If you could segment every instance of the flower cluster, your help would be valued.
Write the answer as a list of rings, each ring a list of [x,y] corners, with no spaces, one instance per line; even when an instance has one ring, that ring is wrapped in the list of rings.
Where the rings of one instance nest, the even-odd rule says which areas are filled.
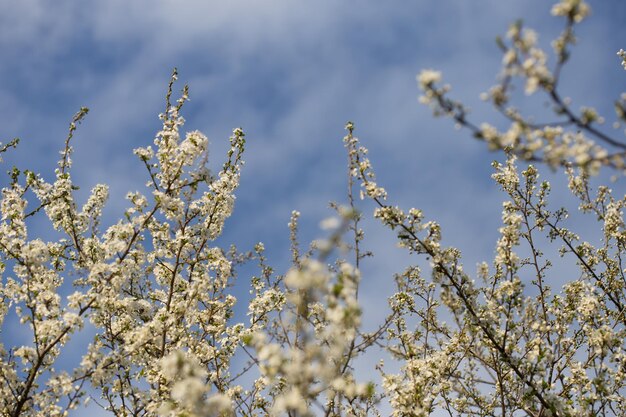
[[[175,72],[167,96],[166,112],[161,117],[164,126],[155,139],[156,150],[146,146],[135,151],[147,168],[153,195],[149,197],[137,192],[128,195],[131,206],[126,212],[126,217],[103,232],[98,231],[102,209],[109,195],[105,185],[96,185],[81,210],[77,208],[71,173],[71,139],[78,123],[87,112],[84,108],[73,119],[53,184],[30,172],[13,171],[11,184],[2,190],[1,248],[3,267],[10,266],[15,278],[6,278],[2,284],[3,314],[13,305],[21,322],[31,328],[32,344],[0,349],[2,378],[0,408],[5,415],[63,415],[78,405],[86,383],[101,391],[103,406],[117,415],[153,415],[167,409],[207,415],[192,404],[200,400],[207,385],[219,386],[217,394],[206,400],[217,408],[217,415],[230,408],[230,378],[223,369],[235,353],[243,326],[229,322],[236,299],[226,291],[233,278],[231,262],[220,248],[211,245],[232,212],[245,142],[243,130],[234,129],[227,161],[216,177],[211,176],[206,166],[207,138],[199,132],[190,132],[181,140],[179,131],[184,122],[179,112],[187,98],[187,88],[175,104],[169,103]],[[88,319],[97,334],[72,376],[55,370],[55,362],[71,335],[82,327]],[[28,235],[28,218],[43,213],[62,237],[56,242],[46,242]],[[166,361],[182,349],[204,372],[173,378]],[[63,299],[61,287],[68,273],[76,275],[73,292]],[[37,203],[33,210],[27,212],[31,190]]]
[[[509,128],[502,130],[489,123],[475,123],[469,120],[468,110],[463,104],[448,97],[451,87],[447,85],[438,87],[442,75],[432,70],[423,71],[418,77],[418,84],[423,93],[419,100],[430,106],[436,116],[445,116],[453,118],[457,124],[470,130],[476,138],[487,143],[490,150],[506,150],[528,161],[543,161],[554,169],[572,163],[596,174],[602,166],[609,166],[622,171],[625,167],[626,144],[605,132],[598,126],[604,123],[604,118],[592,107],[582,107],[577,111],[572,108],[570,100],[561,96],[558,90],[560,75],[571,54],[570,50],[576,39],[573,28],[590,14],[590,8],[583,0],[562,0],[553,6],[551,14],[565,18],[565,26],[558,37],[552,41],[556,63],[549,65],[549,54],[538,45],[538,35],[533,30],[522,27],[521,21],[511,25],[504,40],[498,37],[498,44],[503,54],[500,82],[481,95],[482,100],[491,102],[498,111],[509,123]],[[545,94],[553,110],[554,118],[537,122],[537,117],[524,114],[511,103],[518,79],[528,96],[540,91]],[[626,119],[623,103],[616,102],[616,119],[613,124],[617,129]],[[617,54],[623,58],[625,54],[621,51]]]

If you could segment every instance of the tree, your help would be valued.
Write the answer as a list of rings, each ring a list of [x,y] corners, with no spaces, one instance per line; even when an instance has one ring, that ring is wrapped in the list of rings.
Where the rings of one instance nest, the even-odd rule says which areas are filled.
[[[250,252],[219,248],[214,244],[231,212],[243,162],[245,135],[239,127],[233,131],[225,164],[216,175],[207,170],[207,138],[198,131],[181,136],[181,110],[189,95],[186,86],[178,100],[170,101],[178,74],[174,71],[166,96],[163,126],[152,146],[134,150],[146,168],[149,194],[128,193],[129,207],[118,223],[100,232],[100,216],[108,194],[105,184],[94,187],[86,204],[79,209],[71,174],[72,136],[88,109],[81,109],[72,120],[53,183],[30,171],[13,168],[2,191],[0,232],[1,318],[14,313],[31,334],[31,344],[0,347],[0,409],[3,416],[62,416],[88,398],[86,390],[89,385],[100,394],[96,401],[116,416],[309,415],[398,415],[564,416],[626,415],[626,279],[622,263],[626,234],[622,211],[626,200],[602,185],[593,190],[589,178],[603,169],[623,171],[626,145],[597,126],[602,119],[593,108],[573,111],[559,93],[559,77],[574,41],[574,28],[590,11],[582,0],[561,0],[551,11],[565,19],[565,29],[553,43],[557,62],[553,71],[547,68],[547,54],[536,46],[534,33],[516,22],[500,45],[505,58],[501,81],[484,97],[512,123],[506,132],[472,122],[464,105],[447,97],[450,87],[437,85],[442,75],[430,69],[417,76],[427,102],[437,115],[449,116],[495,150],[505,151],[506,163],[494,163],[494,178],[506,195],[496,255],[491,266],[484,262],[473,276],[462,267],[460,250],[442,246],[440,226],[415,208],[404,210],[388,203],[386,190],[376,183],[374,170],[349,121],[344,141],[349,157],[349,189],[346,205],[332,204],[337,216],[324,222],[330,236],[302,251],[298,243],[298,212],[293,212],[290,223],[293,267],[283,276],[268,266],[261,242]],[[363,232],[354,188],[378,207],[373,215],[397,235],[398,243],[419,258],[427,258],[432,273],[426,278],[416,264],[395,277],[396,292],[389,300],[389,310],[374,332],[363,332],[358,294],[361,262],[371,254],[362,248]],[[566,227],[567,210],[549,205],[550,183],[539,181],[539,168],[526,162],[542,162],[554,169],[564,167],[581,212],[595,217],[604,237],[597,248]],[[529,95],[540,89],[552,100],[556,121],[538,124],[508,104],[518,77]],[[233,319],[237,301],[230,291],[240,262],[257,262],[260,271],[251,281],[248,324]],[[581,275],[554,291],[545,280],[552,264],[541,249],[547,239],[561,246],[563,260],[576,263]],[[70,338],[88,323],[96,333],[76,370],[58,370],[57,360]],[[379,363],[380,381],[358,380],[356,360],[371,349],[383,349],[385,361],[399,364],[399,371]],[[45,216],[60,237],[50,242],[28,236],[28,224],[35,216]],[[617,123],[626,121],[626,96],[616,102]],[[14,140],[0,148],[2,154],[18,143]],[[69,295],[63,281],[73,276]],[[626,70],[626,53],[618,51]]]

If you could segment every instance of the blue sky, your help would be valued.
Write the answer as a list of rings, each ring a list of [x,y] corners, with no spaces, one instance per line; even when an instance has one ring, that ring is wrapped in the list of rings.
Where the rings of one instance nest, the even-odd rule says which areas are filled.
[[[439,68],[454,88],[453,93],[472,107],[476,120],[493,120],[493,115],[477,96],[494,82],[501,58],[493,39],[519,17],[538,30],[546,45],[562,22],[550,16],[547,2],[531,0],[353,2],[236,1],[226,2],[122,1],[92,2],[89,7],[72,2],[25,1],[0,4],[0,110],[4,117],[0,136],[5,140],[19,135],[23,142],[11,160],[51,174],[70,119],[81,105],[92,109],[77,135],[74,175],[84,192],[100,181],[111,184],[112,197],[108,212],[112,219],[121,212],[126,191],[142,188],[144,171],[132,155],[132,148],[150,143],[160,125],[156,115],[162,110],[164,92],[172,67],[180,68],[180,84],[189,83],[192,99],[184,111],[188,129],[200,129],[210,137],[213,166],[219,166],[231,129],[241,125],[248,134],[249,145],[236,214],[226,231],[233,239],[245,245],[260,240],[276,240],[276,257],[286,256],[286,222],[292,208],[303,212],[303,223],[314,225],[325,215],[328,200],[343,198],[345,175],[341,140],[344,122],[354,120],[363,143],[368,146],[379,175],[399,204],[420,206],[454,229],[460,243],[475,235],[482,223],[499,212],[499,194],[489,178],[491,160],[496,157],[464,132],[456,132],[447,120],[433,120],[428,109],[417,103],[416,73],[423,68]],[[616,0],[591,2],[595,14],[579,28],[580,46],[565,75],[566,93],[575,99],[575,105],[592,104],[609,113],[612,100],[625,84],[615,53],[624,44],[626,3]],[[471,202],[475,209],[458,216],[458,206]],[[493,247],[489,239],[480,250]],[[477,220],[465,221],[470,212]]]
[[[498,122],[491,110],[477,96],[495,82],[501,57],[494,41],[518,17],[539,32],[541,41],[547,48],[563,23],[548,13],[552,2],[533,0],[295,1],[291,0],[237,1],[109,0],[96,2],[0,0],[0,141],[21,137],[20,147],[5,158],[5,170],[13,164],[51,176],[72,115],[83,105],[92,109],[76,135],[73,175],[84,196],[95,183],[109,183],[112,195],[106,214],[109,225],[123,210],[126,191],[141,190],[147,177],[131,150],[152,143],[164,104],[164,96],[172,67],[179,67],[179,88],[189,83],[191,101],[185,105],[186,130],[202,130],[211,139],[210,155],[213,167],[221,166],[231,130],[241,125],[248,137],[247,155],[234,216],[228,221],[221,243],[247,249],[259,240],[265,243],[271,263],[280,270],[288,267],[288,221],[291,210],[301,211],[303,243],[322,235],[317,223],[331,213],[327,208],[329,200],[345,201],[346,158],[341,141],[346,120],[354,121],[363,144],[368,147],[381,184],[387,188],[394,205],[423,208],[427,217],[441,221],[445,243],[460,247],[470,272],[478,261],[492,259],[503,197],[490,177],[492,159],[504,159],[472,139],[467,132],[454,130],[451,121],[431,118],[430,110],[419,103],[415,75],[423,68],[441,69],[455,96],[472,107],[474,120]],[[626,2],[622,0],[591,0],[592,16],[578,27],[579,44],[563,76],[564,95],[572,97],[575,108],[591,104],[612,121],[612,102],[626,87],[626,76],[615,53],[626,46]],[[391,273],[401,271],[408,258],[393,248],[393,236],[369,220],[367,246],[379,255],[369,263],[364,300],[375,301],[391,286]],[[544,168],[545,176],[563,182]],[[530,109],[539,114],[546,109],[540,106]]]

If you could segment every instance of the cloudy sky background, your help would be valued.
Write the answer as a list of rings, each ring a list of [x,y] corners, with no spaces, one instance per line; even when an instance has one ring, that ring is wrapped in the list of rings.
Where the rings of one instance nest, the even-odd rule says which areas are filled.
[[[461,248],[470,272],[478,261],[492,259],[503,197],[490,177],[492,159],[504,160],[446,120],[433,119],[428,108],[419,104],[415,76],[422,68],[438,68],[453,87],[453,95],[472,107],[474,120],[502,123],[478,96],[496,81],[501,57],[494,41],[518,17],[539,32],[541,43],[548,48],[563,22],[549,15],[551,3],[541,0],[515,0],[279,1],[110,1],[88,2],[22,0],[18,2],[0,1],[0,142],[21,137],[20,147],[5,157],[4,171],[14,164],[51,177],[72,116],[83,105],[92,110],[76,133],[73,176],[83,198],[95,183],[109,183],[112,192],[104,224],[111,224],[123,212],[126,191],[142,190],[147,177],[131,150],[151,143],[160,125],[157,116],[164,108],[164,93],[173,67],[179,70],[178,90],[189,83],[191,101],[185,105],[186,130],[200,130],[209,137],[211,166],[221,167],[232,128],[243,126],[249,140],[235,214],[228,222],[220,244],[249,249],[258,241],[264,241],[272,265],[284,272],[289,260],[287,223],[292,209],[301,211],[302,243],[324,235],[317,224],[330,214],[328,201],[345,202],[346,158],[342,141],[345,121],[354,121],[362,143],[368,148],[380,183],[388,189],[392,204],[423,209],[427,217],[441,222],[445,243]],[[593,16],[577,28],[579,44],[563,75],[563,93],[573,99],[573,108],[592,105],[612,122],[612,102],[626,87],[626,77],[615,51],[626,47],[626,2],[619,0],[591,1]],[[368,219],[366,247],[378,255],[366,265],[363,304],[384,306],[384,296],[391,291],[391,275],[402,270],[410,260],[393,246],[393,236]],[[544,167],[541,174],[560,185],[565,182]],[[567,192],[555,191],[555,200],[567,203]],[[372,309],[365,322],[376,321],[376,309]],[[623,180],[613,184],[617,192],[625,189]],[[540,116],[545,109],[540,105],[530,109]],[[591,233],[593,226],[582,223],[578,227]],[[5,328],[2,340],[12,339]],[[368,216],[372,206],[362,206]]]

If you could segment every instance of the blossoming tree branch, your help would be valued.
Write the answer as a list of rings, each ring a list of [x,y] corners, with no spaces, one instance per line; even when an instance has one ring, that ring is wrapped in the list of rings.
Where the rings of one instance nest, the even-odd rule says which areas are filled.
[[[563,32],[552,43],[554,61],[537,45],[537,35],[517,22],[498,43],[504,55],[499,83],[483,96],[511,123],[507,131],[472,121],[465,105],[449,98],[450,86],[440,86],[441,73],[430,69],[418,74],[423,100],[437,115],[448,116],[494,150],[502,150],[505,162],[495,164],[493,178],[503,190],[502,224],[493,262],[480,264],[475,274],[462,266],[460,249],[443,246],[440,226],[416,208],[401,209],[377,182],[374,170],[350,123],[344,141],[349,158],[346,204],[331,204],[336,216],[324,222],[329,235],[303,251],[298,242],[298,212],[289,221],[293,267],[281,275],[267,264],[262,242],[248,252],[221,248],[214,243],[232,212],[246,145],[243,129],[234,129],[222,168],[215,174],[207,168],[207,138],[197,130],[183,134],[182,109],[188,98],[187,88],[172,102],[176,72],[172,76],[154,145],[134,150],[139,162],[145,166],[148,191],[129,193],[125,216],[104,231],[99,226],[108,194],[107,185],[96,185],[83,207],[78,207],[72,173],[72,136],[89,110],[83,108],[73,118],[52,183],[33,171],[14,168],[4,180],[0,206],[0,320],[15,316],[30,338],[21,346],[5,335],[0,350],[0,415],[5,416],[65,416],[91,401],[115,416],[343,416],[390,415],[397,416],[626,416],[626,226],[622,217],[626,199],[605,186],[591,187],[589,177],[605,169],[621,175],[625,169],[626,141],[600,127],[605,118],[592,108],[572,109],[559,90],[559,79],[575,41],[575,27],[589,15],[589,6],[580,0],[562,0],[552,7],[552,14],[564,20]],[[397,288],[374,329],[362,327],[359,294],[361,264],[372,255],[364,248],[358,196],[377,205],[374,214],[417,261],[389,282]],[[604,237],[598,246],[583,240],[567,219],[567,210],[550,201],[550,184],[540,179],[541,164],[564,171],[581,211],[595,220]],[[511,104],[514,86],[523,85],[527,94],[546,94],[554,112],[538,123]],[[553,261],[543,254],[546,241],[558,244],[563,261],[572,263],[580,272],[555,288],[548,279]],[[75,370],[59,366],[60,354],[87,325],[94,335]],[[258,263],[258,275],[246,278],[252,299],[245,305],[232,294],[237,266],[244,261]],[[29,226],[34,218],[45,218],[59,239],[47,241],[32,236]],[[358,377],[359,358],[373,350],[382,356],[365,381]],[[626,122],[626,94],[615,100],[615,128]],[[235,321],[235,309],[247,310],[247,322]],[[16,139],[0,147],[0,155],[19,145]],[[416,262],[427,259],[430,270],[424,273]],[[626,52],[617,53],[626,70]]]

